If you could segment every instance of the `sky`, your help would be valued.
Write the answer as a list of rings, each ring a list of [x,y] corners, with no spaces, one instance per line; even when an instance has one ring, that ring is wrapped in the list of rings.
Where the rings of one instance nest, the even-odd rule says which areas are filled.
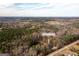
[[[79,17],[79,0],[0,0],[0,16],[29,16],[33,17],[32,16],[36,17],[40,17],[38,16],[43,17]]]

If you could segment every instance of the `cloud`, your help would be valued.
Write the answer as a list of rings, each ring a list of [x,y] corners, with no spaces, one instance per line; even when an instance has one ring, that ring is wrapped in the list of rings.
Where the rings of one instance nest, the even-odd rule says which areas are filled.
[[[62,2],[59,0],[61,2],[57,2],[53,1],[55,2],[41,3],[10,3],[6,4],[8,3],[3,4],[5,3],[0,4],[0,15],[7,15],[12,16],[10,15],[19,16],[79,16],[79,2],[78,1],[76,2],[72,2],[66,1],[66,0]],[[67,2],[65,4],[65,1]],[[74,0],[74,1],[75,1],[76,0]]]
[[[12,3],[14,4],[10,4],[6,6],[7,5],[1,5],[0,7],[3,8],[11,8],[20,10],[29,9],[36,9],[49,8],[50,6],[50,4],[48,3]]]

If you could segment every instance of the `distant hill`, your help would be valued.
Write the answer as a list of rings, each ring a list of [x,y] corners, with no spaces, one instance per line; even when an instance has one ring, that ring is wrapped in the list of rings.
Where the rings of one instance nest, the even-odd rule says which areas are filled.
[[[10,21],[23,20],[32,20],[36,21],[45,20],[45,21],[48,20],[78,20],[79,18],[79,17],[0,17],[0,21]]]

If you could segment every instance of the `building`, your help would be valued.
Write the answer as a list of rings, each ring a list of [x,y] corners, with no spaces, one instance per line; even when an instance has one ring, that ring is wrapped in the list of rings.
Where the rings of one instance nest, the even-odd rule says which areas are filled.
[[[41,33],[42,37],[43,36],[51,37],[50,36],[56,37],[56,33],[52,32],[47,32],[49,33],[46,32]]]

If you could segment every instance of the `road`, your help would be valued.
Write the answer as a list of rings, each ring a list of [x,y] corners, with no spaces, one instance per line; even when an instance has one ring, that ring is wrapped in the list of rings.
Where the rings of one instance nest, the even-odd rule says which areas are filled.
[[[70,47],[78,43],[79,43],[79,40],[78,40],[74,42],[58,50],[56,50],[56,51],[49,54],[46,56],[54,56],[58,53],[64,50],[65,49]]]

